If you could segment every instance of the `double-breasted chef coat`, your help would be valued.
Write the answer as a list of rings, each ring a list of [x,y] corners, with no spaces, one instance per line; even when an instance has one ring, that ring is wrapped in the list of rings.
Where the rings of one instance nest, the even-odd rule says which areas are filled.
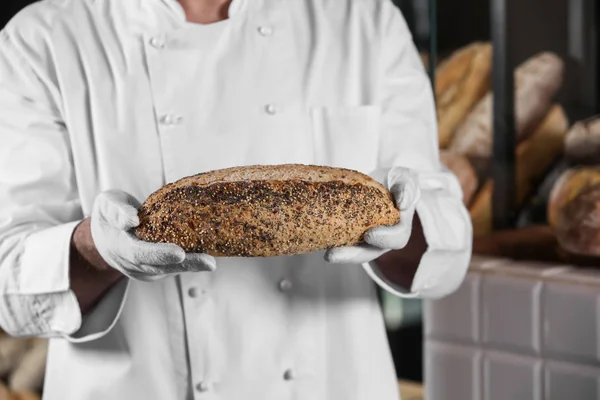
[[[376,296],[376,284],[402,297],[437,298],[455,290],[465,275],[471,252],[471,225],[456,178],[439,164],[435,111],[430,85],[402,15],[389,0],[233,0],[228,20],[208,25],[190,24],[176,0],[42,0],[21,11],[0,33],[0,324],[10,335],[51,337],[44,396],[48,400],[395,400],[399,398],[394,369]],[[378,167],[406,166],[418,173],[422,194],[417,208],[429,247],[422,259],[411,288],[401,288],[371,265],[327,265],[321,252],[308,255],[254,259],[219,258],[214,273],[187,273],[152,283],[121,280],[93,311],[83,317],[69,285],[68,262],[70,237],[77,222],[88,216],[95,197],[103,190],[122,189],[141,200],[166,183],[199,172],[240,165],[281,163],[321,164],[355,169],[367,173]]]

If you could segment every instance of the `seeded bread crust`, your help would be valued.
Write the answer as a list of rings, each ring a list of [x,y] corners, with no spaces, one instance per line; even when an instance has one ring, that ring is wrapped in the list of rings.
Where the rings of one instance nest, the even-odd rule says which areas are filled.
[[[366,231],[373,227],[399,223],[400,215],[392,196],[385,187],[368,176],[355,171],[337,168],[295,164],[236,167],[190,176],[164,186],[148,197],[139,211],[140,225],[134,230],[138,237],[146,241],[175,243],[188,252],[200,252],[215,256],[244,257],[262,257],[303,254],[335,247],[359,244]]]

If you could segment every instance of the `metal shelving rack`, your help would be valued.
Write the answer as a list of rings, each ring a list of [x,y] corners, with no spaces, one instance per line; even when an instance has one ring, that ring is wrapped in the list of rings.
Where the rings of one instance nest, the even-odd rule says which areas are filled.
[[[493,150],[492,177],[494,184],[492,203],[492,212],[493,228],[497,230],[515,228],[518,215],[518,211],[515,199],[515,151],[517,143],[516,138],[514,107],[514,62],[512,45],[517,38],[511,36],[509,16],[513,14],[514,0],[490,0],[490,26],[491,40],[493,45],[492,81],[494,103],[493,112]],[[595,70],[595,103],[593,107],[585,110],[586,114],[590,112],[600,113],[600,5],[593,0],[581,0],[589,2],[589,6],[594,8],[593,39],[593,46]]]
[[[597,0],[593,3],[594,5],[594,38],[595,58],[596,72],[595,93],[596,91],[595,103],[595,112],[600,114],[600,5]]]
[[[429,0],[428,9],[429,7],[429,69],[429,73],[432,84],[434,88],[434,96],[435,94],[435,75],[437,55],[438,50],[437,39],[437,0]]]
[[[492,174],[494,185],[492,204],[492,214],[494,230],[507,229],[513,226],[516,217],[515,190],[515,153],[516,141],[514,107],[514,77],[511,59],[508,15],[510,0],[491,0],[490,12],[491,36],[493,47],[492,87],[494,100],[493,115],[493,153]]]

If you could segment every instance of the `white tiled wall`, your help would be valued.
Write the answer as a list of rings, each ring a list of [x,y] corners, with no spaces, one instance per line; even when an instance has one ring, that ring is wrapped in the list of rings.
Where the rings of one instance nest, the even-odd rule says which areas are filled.
[[[600,269],[583,269],[560,265],[520,262],[474,256],[469,274],[460,289],[449,297],[425,303],[425,384],[427,400],[600,400]]]
[[[483,398],[492,400],[521,399],[541,400],[542,376],[542,364],[541,360],[534,357],[521,355],[514,353],[488,350],[483,353]]]
[[[425,362],[426,369],[425,376],[436,376],[438,387],[444,389],[436,391],[433,398],[437,400],[479,400],[481,389],[481,351],[472,347],[453,344],[448,344],[441,342],[430,342],[429,349]],[[427,398],[431,398],[432,394],[428,394]]]

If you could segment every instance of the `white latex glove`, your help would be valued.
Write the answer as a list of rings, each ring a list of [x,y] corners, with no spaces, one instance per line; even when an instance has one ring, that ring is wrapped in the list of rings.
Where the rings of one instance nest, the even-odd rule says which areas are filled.
[[[186,253],[181,247],[170,243],[151,243],[138,239],[131,229],[139,225],[138,211],[140,204],[136,199],[127,193],[119,190],[109,190],[98,195],[95,201],[91,217],[91,234],[98,252],[109,265],[132,279],[143,281],[155,281],[169,275],[184,272],[215,271],[216,261],[213,256],[197,253]]]
[[[366,232],[364,236],[364,243],[354,246],[341,247],[330,249],[325,253],[325,261],[332,263],[353,263],[360,264],[373,261],[388,251],[404,248],[410,239],[415,209],[420,197],[420,189],[416,174],[406,167],[395,167],[390,169],[378,170],[371,174],[371,177],[381,183],[391,192],[400,211],[400,222],[392,226],[381,226],[373,228]]]

